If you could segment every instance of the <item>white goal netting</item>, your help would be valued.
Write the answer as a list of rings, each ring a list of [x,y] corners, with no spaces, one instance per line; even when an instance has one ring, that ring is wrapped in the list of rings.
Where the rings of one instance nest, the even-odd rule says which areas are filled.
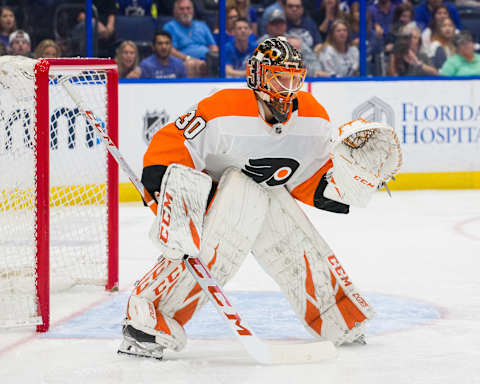
[[[48,96],[36,86],[36,60],[13,57],[0,57],[0,309],[0,326],[40,324],[42,320],[39,316],[39,300],[36,287],[42,277],[39,272],[37,256],[38,240],[47,230],[49,241],[49,270],[51,290],[61,290],[77,284],[106,284],[108,269],[108,238],[109,212],[107,204],[109,186],[108,181],[107,153],[91,125],[87,123],[79,109],[68,95],[61,83],[67,79],[95,114],[107,123],[106,71],[83,69],[79,66],[63,66],[57,70],[53,65],[49,72]],[[37,225],[37,216],[45,210],[38,206],[39,196],[37,192],[45,182],[38,174],[39,164],[48,160],[42,156],[38,143],[38,138],[48,136],[49,145],[48,189],[49,225]],[[49,97],[48,123],[43,129],[38,122],[38,99]]]

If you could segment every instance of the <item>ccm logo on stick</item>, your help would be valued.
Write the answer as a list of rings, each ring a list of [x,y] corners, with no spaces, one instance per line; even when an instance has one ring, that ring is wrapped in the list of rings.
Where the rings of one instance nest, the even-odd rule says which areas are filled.
[[[163,204],[162,215],[162,219],[161,223],[160,234],[159,236],[162,241],[166,244],[168,241],[168,228],[170,224],[171,218],[171,210],[172,212],[171,204],[173,200],[172,196],[167,192],[165,194],[165,200]]]

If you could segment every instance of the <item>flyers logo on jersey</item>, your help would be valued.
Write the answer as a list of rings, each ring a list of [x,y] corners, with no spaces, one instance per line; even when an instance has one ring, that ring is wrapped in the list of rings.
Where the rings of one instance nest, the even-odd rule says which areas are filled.
[[[242,172],[253,179],[256,183],[264,183],[269,186],[275,186],[285,184],[299,167],[299,162],[290,158],[264,158],[260,159],[249,159],[248,164],[245,165],[245,169],[242,169]]]

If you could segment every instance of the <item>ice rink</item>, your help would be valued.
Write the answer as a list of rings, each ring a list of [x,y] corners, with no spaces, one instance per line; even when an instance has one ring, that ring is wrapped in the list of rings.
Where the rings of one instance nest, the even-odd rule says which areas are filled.
[[[0,330],[0,377],[2,383],[118,383],[139,384],[144,383],[245,384],[262,383],[377,384],[432,383],[459,384],[480,383],[480,190],[459,191],[424,191],[394,192],[390,199],[385,192],[377,193],[367,209],[355,209],[348,215],[338,215],[303,206],[309,217],[333,249],[353,281],[376,309],[378,315],[367,327],[367,346],[339,347],[338,358],[317,364],[272,366],[263,366],[254,362],[231,335],[220,317],[209,304],[185,328],[190,338],[185,350],[179,353],[167,352],[164,362],[116,355],[116,349],[121,339],[120,325],[129,291],[136,280],[153,265],[157,253],[146,237],[153,216],[138,203],[122,204],[120,208],[120,292],[107,293],[99,289],[80,287],[52,296],[52,324],[50,332],[40,335],[30,330]],[[239,274],[224,288],[258,335],[273,342],[298,342],[311,338],[296,318],[276,286],[249,255]]]

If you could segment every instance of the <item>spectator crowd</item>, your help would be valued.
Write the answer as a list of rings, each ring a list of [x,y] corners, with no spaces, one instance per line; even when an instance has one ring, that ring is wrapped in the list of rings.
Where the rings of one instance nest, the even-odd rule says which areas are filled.
[[[218,0],[93,0],[92,18],[94,55],[98,57],[115,57],[121,78],[156,78],[215,77],[219,75],[220,36],[218,10]],[[480,2],[445,2],[441,0],[366,0],[366,70],[368,76],[480,76],[480,57],[477,52],[480,23]],[[360,15],[359,0],[226,0],[225,39],[222,49],[225,60],[226,77],[241,78],[245,76],[246,61],[260,42],[270,37],[283,36],[302,53],[309,77],[350,77],[359,75]],[[84,0],[0,0],[0,55],[19,55],[37,58],[86,56],[85,30],[87,18]],[[478,15],[478,28],[463,28],[463,14]]]

